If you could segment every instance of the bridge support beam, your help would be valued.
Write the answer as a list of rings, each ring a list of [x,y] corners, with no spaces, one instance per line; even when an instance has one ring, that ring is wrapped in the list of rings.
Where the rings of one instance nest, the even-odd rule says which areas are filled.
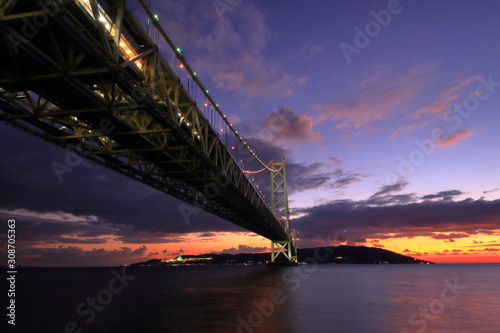
[[[277,264],[276,257],[277,259],[281,253],[288,261],[287,263],[297,264],[297,258],[296,247],[295,243],[295,239],[291,239],[285,242],[279,242],[271,241],[271,264]]]
[[[297,264],[298,260],[297,257],[295,231],[290,226],[289,211],[287,187],[286,174],[286,168],[285,159],[281,162],[275,162],[271,161],[271,167],[277,172],[271,172],[271,207],[274,212],[283,223],[288,237],[288,241],[271,241],[271,265],[279,263],[275,260],[282,254],[287,259],[287,263],[292,264]]]

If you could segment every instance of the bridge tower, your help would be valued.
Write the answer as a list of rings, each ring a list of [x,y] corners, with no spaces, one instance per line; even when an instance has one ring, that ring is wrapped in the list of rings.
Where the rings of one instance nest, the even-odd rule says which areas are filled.
[[[270,164],[271,168],[278,171],[270,172],[271,177],[270,186],[271,208],[277,214],[280,221],[284,224],[284,228],[289,238],[285,241],[277,241],[271,240],[271,264],[277,264],[276,260],[281,254],[288,259],[288,263],[293,264],[297,263],[296,239],[295,230],[291,228],[290,223],[287,184],[285,158],[282,162],[275,162],[271,160]]]

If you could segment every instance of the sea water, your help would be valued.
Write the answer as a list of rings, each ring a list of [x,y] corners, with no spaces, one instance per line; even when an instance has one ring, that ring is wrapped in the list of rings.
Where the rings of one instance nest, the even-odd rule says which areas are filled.
[[[296,333],[331,332],[348,333],[429,332],[500,333],[500,264],[437,265],[300,265],[296,267],[269,268],[262,266],[117,267],[113,268],[28,268],[18,270],[16,290],[16,323],[15,332],[90,332],[94,333],[129,332],[153,333],[168,332],[287,332]]]

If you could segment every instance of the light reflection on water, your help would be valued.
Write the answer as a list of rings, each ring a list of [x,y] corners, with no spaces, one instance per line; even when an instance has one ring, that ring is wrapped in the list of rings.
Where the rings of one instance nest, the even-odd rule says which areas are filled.
[[[481,265],[328,265],[281,268],[268,268],[260,266],[163,267],[128,268],[127,273],[136,277],[97,314],[89,324],[74,309],[88,298],[94,296],[109,284],[111,268],[92,269],[26,270],[21,276],[17,295],[19,316],[17,332],[63,332],[67,321],[74,321],[83,332],[265,332],[311,333],[316,332],[374,332],[471,332],[500,333],[500,265],[486,264]]]

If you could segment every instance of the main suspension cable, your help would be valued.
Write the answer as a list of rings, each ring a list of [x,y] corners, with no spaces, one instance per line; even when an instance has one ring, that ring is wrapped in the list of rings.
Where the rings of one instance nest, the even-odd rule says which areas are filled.
[[[196,72],[193,71],[191,67],[182,54],[181,49],[175,45],[175,44],[161,25],[158,18],[144,2],[146,0],[138,0],[138,1],[155,27],[160,33],[184,67],[188,72],[194,82],[196,83],[212,106],[220,116],[237,138],[239,141],[247,150],[264,168],[259,171],[242,171],[245,173],[257,173],[266,170],[276,173],[280,171],[283,166],[276,170],[268,166],[272,163],[265,164],[247,144],[243,137],[238,134],[238,132],[228,120],[225,114],[222,112],[209,93],[198,78]]]
[[[269,167],[272,163],[272,159],[265,167],[261,169],[256,171],[244,170],[243,169],[243,173],[250,174],[256,174],[262,172],[266,170],[271,170],[271,171],[276,173],[280,171],[284,166],[284,159],[282,162],[279,168],[277,169],[273,169]]]

